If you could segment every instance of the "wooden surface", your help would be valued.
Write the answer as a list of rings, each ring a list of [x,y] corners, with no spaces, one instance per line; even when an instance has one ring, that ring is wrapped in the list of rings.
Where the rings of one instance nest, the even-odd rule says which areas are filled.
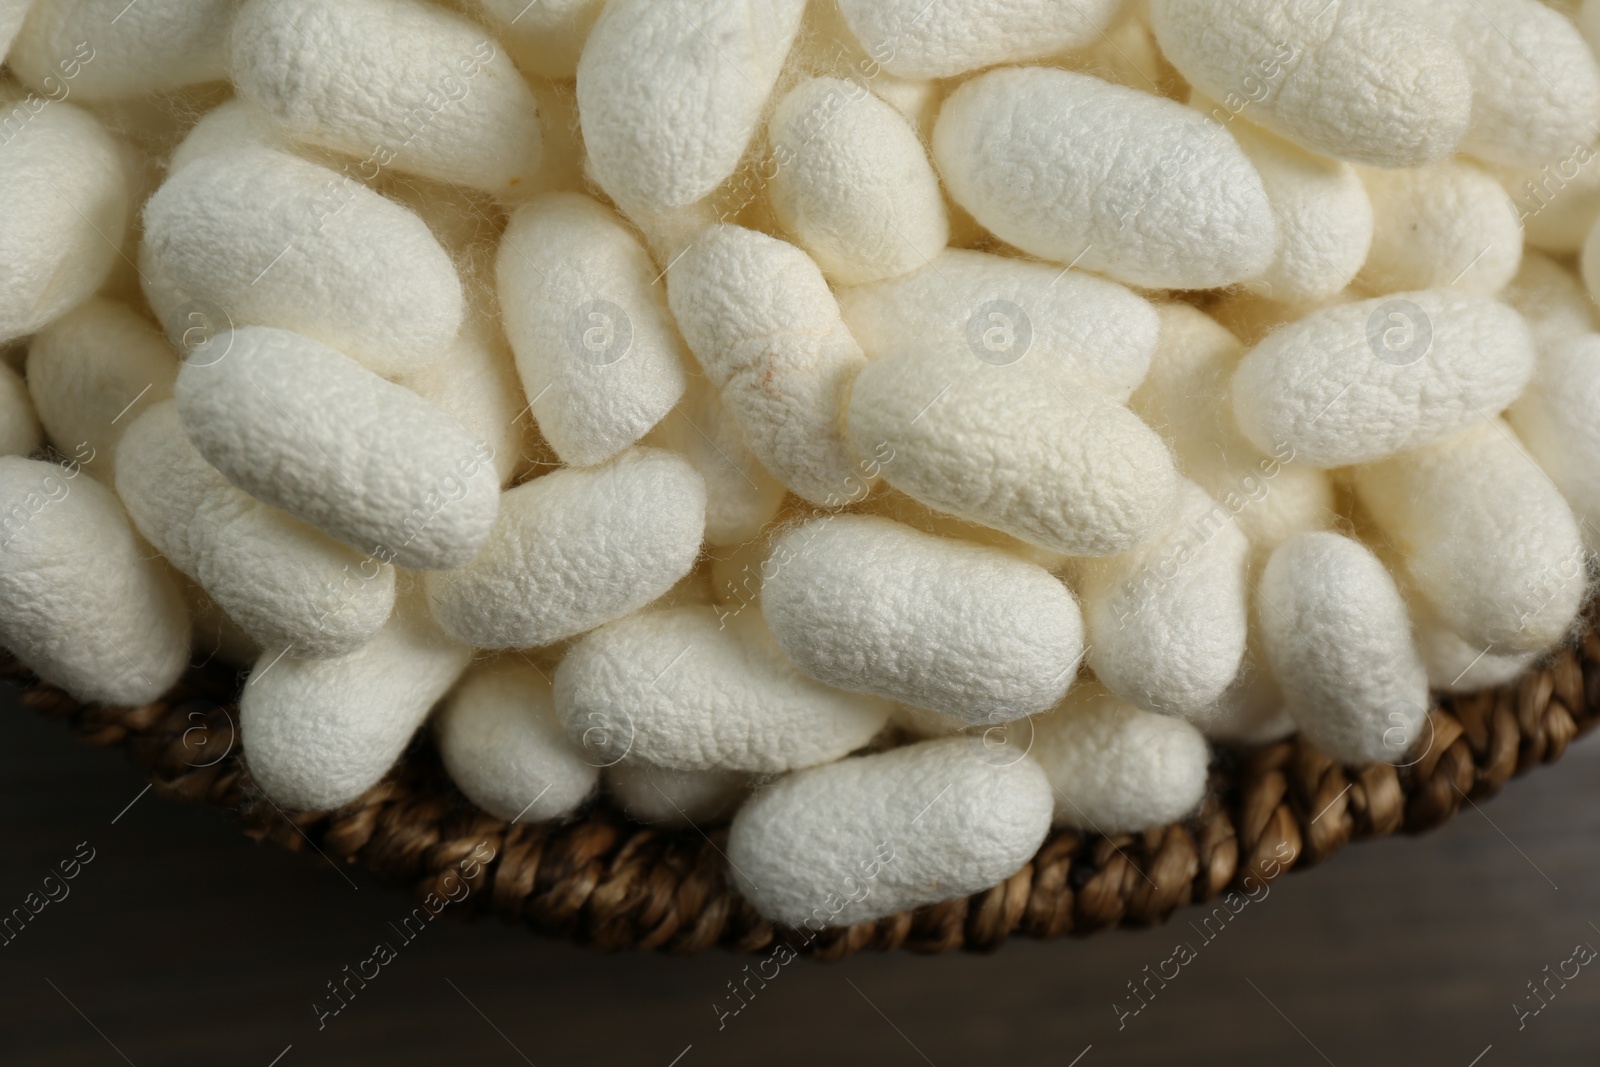
[[[1115,1064],[1415,1065],[1593,1064],[1600,1060],[1600,966],[1585,966],[1561,988],[1579,942],[1600,948],[1600,737],[1580,741],[1560,764],[1537,772],[1431,835],[1352,846],[1321,868],[1290,876],[1224,922],[1190,910],[1165,927],[1043,944],[1015,941],[991,956],[864,956],[834,965],[766,962],[715,954],[689,959],[600,955],[493,923],[460,924],[445,914],[409,939],[397,930],[412,907],[406,896],[353,871],[249,842],[220,813],[158,801],[118,753],[83,748],[59,726],[19,709],[9,690],[0,699],[0,916],[57,895],[0,947],[0,1064],[96,1065],[549,1064],[1003,1064],[1093,1067]],[[345,966],[374,976],[320,1025],[314,1004],[337,1006],[325,983],[346,978]],[[1128,984],[1159,970],[1176,975],[1134,1016]],[[1519,1020],[1513,1005],[1534,1006],[1529,980],[1556,991],[1541,1012]],[[90,848],[94,858],[64,884],[45,877]],[[388,964],[365,963],[380,940],[395,949]],[[1166,962],[1181,941],[1194,953],[1184,966]],[[739,1012],[729,982],[752,990]]]

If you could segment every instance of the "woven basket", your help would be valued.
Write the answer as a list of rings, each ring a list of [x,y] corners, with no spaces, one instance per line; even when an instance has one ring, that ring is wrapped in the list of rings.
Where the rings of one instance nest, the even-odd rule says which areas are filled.
[[[761,952],[783,941],[795,950],[832,960],[865,949],[993,950],[1012,934],[1043,938],[1160,923],[1184,905],[1213,899],[1253,875],[1264,879],[1326,859],[1349,841],[1429,830],[1524,771],[1559,758],[1573,739],[1600,719],[1600,636],[1592,616],[1585,637],[1509,687],[1463,697],[1442,697],[1430,714],[1431,741],[1414,765],[1345,768],[1296,739],[1245,750],[1219,749],[1207,802],[1195,817],[1151,831],[1107,837],[1053,831],[1030,864],[988,891],[847,928],[790,931],[763,920],[726,882],[721,848],[727,829],[661,831],[634,824],[600,801],[561,825],[509,825],[474,808],[450,783],[423,731],[398,769],[358,800],[336,811],[286,815],[265,798],[242,763],[235,727],[239,676],[212,666],[193,669],[166,699],[138,708],[85,707],[0,653],[0,675],[22,686],[24,704],[67,721],[80,739],[97,746],[121,745],[167,798],[214,805],[234,811],[248,835],[298,851],[311,846],[334,863],[360,863],[386,881],[410,887],[419,898],[459,899],[450,912],[491,912],[539,930],[595,946],[693,953],[715,946]],[[464,869],[474,875],[464,897],[460,880]]]

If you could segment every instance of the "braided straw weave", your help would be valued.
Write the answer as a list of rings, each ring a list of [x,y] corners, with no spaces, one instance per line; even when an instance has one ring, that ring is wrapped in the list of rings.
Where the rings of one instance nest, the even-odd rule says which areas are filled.
[[[454,789],[427,740],[419,739],[395,773],[340,811],[284,814],[259,792],[241,761],[235,728],[236,674],[211,668],[194,669],[165,700],[136,708],[85,707],[0,653],[0,675],[24,687],[23,703],[66,721],[81,739],[96,746],[122,745],[163,796],[232,809],[250,836],[298,850],[310,844],[335,862],[362,864],[387,881],[411,887],[417,896],[462,901],[450,910],[492,912],[539,930],[607,949],[631,948],[693,953],[718,945],[740,951],[768,950],[779,942],[833,960],[866,948],[931,952],[994,949],[1013,933],[1040,938],[1163,922],[1180,906],[1213,899],[1251,874],[1264,879],[1326,859],[1351,840],[1425,831],[1451,818],[1467,800],[1493,795],[1511,776],[1559,758],[1573,738],[1600,719],[1600,636],[1592,621],[1585,638],[1508,687],[1463,697],[1444,697],[1431,713],[1432,740],[1411,766],[1346,768],[1294,739],[1244,751],[1222,751],[1213,768],[1211,795],[1197,816],[1159,829],[1109,838],[1055,830],[1029,865],[987,892],[846,928],[790,932],[761,919],[727,882],[720,848],[726,829],[660,831],[635,825],[601,803],[563,825],[511,825],[476,810]],[[461,894],[461,871],[470,871],[470,894]]]

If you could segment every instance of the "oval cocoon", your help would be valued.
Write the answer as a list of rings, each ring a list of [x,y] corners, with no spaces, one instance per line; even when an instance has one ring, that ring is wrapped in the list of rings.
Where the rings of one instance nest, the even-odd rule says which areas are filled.
[[[944,78],[989,66],[1026,61],[1084,47],[1099,41],[1122,7],[1121,0],[1077,0],[1065,5],[1045,3],[929,3],[925,0],[840,0],[839,10],[862,47],[894,75],[918,78]]]
[[[754,540],[778,511],[786,494],[783,486],[752,455],[741,428],[729,414],[715,391],[702,379],[695,379],[687,396],[665,419],[651,440],[682,455],[704,479],[706,490],[705,541],[712,546],[742,546]]]
[[[228,72],[228,34],[239,0],[106,0],[50,0],[35,3],[8,56],[0,54],[24,83],[48,96],[59,96],[66,85],[70,94],[86,101],[105,101],[177,89],[192,84],[226,79]]]
[[[1271,265],[1278,229],[1259,174],[1227,131],[1211,129],[1199,114],[1174,102],[1075,72],[1045,68],[1006,68],[985,73],[959,86],[943,104],[933,131],[933,155],[951,196],[990,232],[1029,254],[1082,267],[1130,284],[1153,288],[1209,289],[1253,278]]]
[[[1032,760],[1019,755],[1014,762],[983,759],[966,738],[929,741],[792,774],[751,797],[734,817],[728,840],[729,882],[768,920],[798,927],[845,926],[983,890],[1011,876],[1031,859],[1050,829],[1051,791],[1044,774]]]
[[[1077,603],[1066,586],[1047,571],[1001,549],[940,538],[879,517],[841,515],[813,520],[778,537],[762,571],[761,610],[778,644],[802,671],[831,686],[879,695],[974,722],[998,722],[1036,713],[1055,705],[1073,683],[1083,651],[1083,626]]]
[[[1568,502],[1593,543],[1600,540],[1600,430],[1600,342],[1600,334],[1591,332],[1552,344],[1541,351],[1536,379],[1506,414],[1521,441]]]
[[[1428,166],[1401,170],[1363,169],[1362,175],[1375,221],[1372,247],[1358,279],[1361,286],[1374,293],[1449,287],[1489,296],[1497,294],[1516,273],[1522,257],[1523,232],[1517,209],[1496,179],[1468,163],[1448,161]]]
[[[684,770],[665,768],[639,761],[617,763],[605,770],[605,787],[613,802],[633,821],[650,825],[682,827],[716,822],[726,818],[745,796],[750,786],[751,776],[745,773],[713,770]]]
[[[680,769],[777,772],[836,760],[871,740],[885,723],[891,708],[887,701],[831,689],[802,675],[784,658],[754,612],[726,620],[711,606],[688,606],[641,613],[605,626],[574,644],[555,673],[555,705],[570,738],[597,764],[608,765],[627,759]]]

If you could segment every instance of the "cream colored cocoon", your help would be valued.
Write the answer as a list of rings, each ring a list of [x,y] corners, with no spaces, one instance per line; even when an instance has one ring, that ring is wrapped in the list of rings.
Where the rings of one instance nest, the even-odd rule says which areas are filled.
[[[1136,832],[1180,819],[1198,806],[1205,794],[1210,753],[1205,739],[1196,728],[1180,718],[1143,711],[1093,684],[1080,688],[1058,708],[1033,720],[1034,734],[1030,753],[1043,769],[1052,788],[1055,824],[1106,834]]]
[[[777,772],[833,761],[869,742],[885,724],[892,706],[887,701],[833,689],[807,678],[786,660],[754,611],[726,620],[711,606],[689,606],[639,613],[603,627],[574,644],[555,673],[555,705],[570,738],[602,766],[633,759],[675,769]]]
[[[943,195],[918,134],[899,112],[858,83],[828,77],[808,79],[789,91],[775,106],[767,128],[775,172],[766,189],[778,221],[835,284],[854,285],[902,275],[928,264],[945,246],[950,234]]]
[[[493,530],[483,548],[461,569],[429,575],[428,586],[435,616],[446,631],[477,648],[530,648],[551,644],[637,610],[662,595],[689,572],[700,550],[706,508],[704,482],[689,463],[671,452],[641,448],[628,451],[601,468],[557,470],[506,492]]]
[[[395,614],[370,642],[345,656],[305,660],[283,655],[281,649],[267,649],[256,664],[239,700],[241,739],[251,777],[274,803],[289,810],[331,810],[354,800],[382,779],[403,753],[413,735],[467,667],[472,651],[440,633],[415,596],[404,596]]]
[[[9,50],[35,0],[0,0],[0,64],[7,60]]]
[[[863,48],[893,74],[916,78],[945,78],[986,67],[1021,62],[1087,46],[1100,40],[1122,7],[1122,0],[1075,0],[1067,5],[1044,2],[1004,3],[929,3],[925,0],[840,0],[839,10]]]
[[[382,562],[418,569],[450,569],[467,563],[488,540],[499,504],[499,482],[487,447],[454,418],[404,387],[388,382],[331,348],[288,331],[250,327],[219,334],[189,358],[180,371],[175,392],[185,431],[200,453],[241,489]]]
[[[1516,208],[1498,181],[1471,163],[1448,161],[1417,168],[1394,170],[1362,168],[1361,175],[1371,201],[1375,224],[1372,247],[1357,282],[1373,293],[1451,287],[1488,296],[1498,293],[1516,273],[1522,256],[1523,234]]]
[[[68,103],[51,101],[35,110],[0,89],[0,107],[6,110],[5,136],[0,141],[0,189],[5,190],[5,210],[0,213],[0,344],[35,332],[87,298],[106,280],[118,256],[131,211],[130,179],[124,164],[122,148],[89,113]]]
[[[1499,180],[1509,196],[1522,224],[1527,245],[1555,255],[1567,256],[1580,251],[1586,237],[1600,213],[1600,151],[1592,144],[1579,143],[1570,146],[1556,157],[1534,166],[1515,167],[1484,162],[1482,166]],[[1596,120],[1594,135],[1600,136],[1600,120]]]
[[[337,348],[383,376],[412,372],[442,355],[458,331],[464,314],[464,295],[452,261],[420,217],[338,172],[268,148],[246,148],[197,158],[168,179],[145,205],[141,264],[146,296],[164,323],[186,304],[197,303],[225,316],[224,326],[258,325],[289,329]]]
[[[1313,312],[1267,336],[1241,359],[1233,378],[1233,411],[1243,433],[1259,448],[1270,453],[1289,445],[1297,459],[1313,466],[1332,467],[1368,462],[1442,439],[1503,409],[1522,392],[1533,371],[1534,349],[1530,331],[1516,312],[1493,300],[1446,288],[1378,297]]]
[[[980,891],[1008,878],[1031,859],[1050,831],[1051,788],[1039,766],[1022,754],[987,760],[966,738],[924,742],[792,774],[751,797],[734,817],[727,843],[728,881],[765,919],[798,927],[846,926]]]
[[[595,791],[600,770],[572,745],[555,713],[550,681],[529,663],[514,657],[471,668],[434,718],[433,727],[442,760],[455,785],[474,803],[494,817],[513,822],[538,822],[559,818],[572,812]]]
[[[1598,220],[1587,236],[1579,261],[1581,274],[1592,300],[1600,293],[1600,222]]]
[[[400,383],[456,419],[476,438],[488,444],[493,453],[493,463],[503,488],[523,469],[531,448],[531,427],[526,417],[527,407],[512,355],[496,320],[471,314],[445,355],[418,371],[399,379]]]
[[[9,365],[0,362],[0,456],[27,456],[42,446],[44,442],[43,429],[32,403],[26,384]]]
[[[686,207],[710,194],[734,171],[761,122],[769,96],[800,25],[807,0],[704,0],[691,11],[657,0],[609,0],[593,28],[577,66],[577,95],[590,176],[625,212],[648,214]]]
[[[1212,288],[1255,278],[1271,266],[1279,231],[1259,174],[1231,136],[1183,105],[1079,73],[1049,68],[1009,68],[987,72],[961,85],[944,102],[933,132],[933,155],[950,195],[988,230],[1028,254],[1089,269],[1129,284],[1153,288]]]
[[[477,5],[490,17],[492,25],[519,68],[529,74],[554,80],[572,79],[575,75],[583,46],[605,0],[477,0]]]
[[[1521,675],[1539,656],[1538,652],[1499,654],[1492,651],[1492,646],[1475,646],[1441,623],[1426,602],[1411,604],[1416,645],[1427,671],[1430,688],[1447,692],[1475,692],[1509,683]]]
[[[745,773],[715,770],[684,770],[665,768],[638,761],[613,764],[605,770],[605,788],[613,802],[632,820],[649,825],[684,828],[719,821],[731,814],[749,790],[751,776]]]
[[[1542,651],[1566,636],[1583,602],[1587,580],[1586,552],[1572,509],[1502,422],[1481,420],[1454,437],[1352,472],[1358,499],[1394,545],[1410,584],[1432,607],[1443,624],[1480,649],[1493,644],[1495,653]]]
[[[1082,598],[1089,668],[1108,688],[1143,710],[1200,718],[1234,681],[1246,648],[1249,603],[1247,576],[1251,546],[1232,513],[1191,482],[1181,481],[1173,526],[1143,547],[1121,555],[1079,563],[1077,589]]]
[[[505,323],[523,385],[542,433],[564,462],[577,465],[599,464],[637,441],[677,403],[686,385],[681,343],[667,308],[664,287],[655,281],[660,274],[633,233],[612,211],[585,195],[556,192],[536,199],[514,213],[499,249],[496,265],[497,285]]]
[[[248,0],[235,22],[232,41],[232,76],[239,93],[264,108],[299,139],[366,159],[364,169],[388,167],[508,197],[539,169],[542,130],[534,97],[519,71],[484,30],[460,15],[420,0]]]
[[[1498,297],[1519,312],[1524,318],[1541,353],[1556,343],[1600,329],[1600,317],[1588,290],[1571,270],[1547,256],[1530,249],[1524,252],[1521,266],[1517,274]]]
[[[25,84],[48,95],[59,90],[59,79],[70,76],[70,93],[86,101],[102,101],[172,90],[198,83],[224,80],[227,76],[228,32],[240,0],[80,0],[47,0],[34,5],[6,61]]]
[[[935,349],[1004,365],[1015,362],[1050,370],[1063,382],[1089,384],[1119,402],[1125,401],[1144,377],[1157,343],[1159,325],[1152,304],[1126,287],[1091,274],[1033,261],[970,250],[950,249],[939,253],[927,266],[899,278],[843,289],[839,294],[840,310],[855,339],[873,359],[911,349]]]
[[[93,297],[32,337],[25,369],[29,391],[49,438],[63,454],[74,454],[92,472],[109,480],[119,439],[136,418],[149,407],[171,397],[179,363],[161,333],[126,305]]]
[[[1308,742],[1343,763],[1400,762],[1421,735],[1428,706],[1428,676],[1414,644],[1407,608],[1395,583],[1376,556],[1361,544],[1335,532],[1307,532],[1281,545],[1270,558],[1257,587],[1258,613],[1266,658],[1282,689],[1289,712]]]
[[[691,380],[689,392],[675,409],[667,415],[650,440],[683,456],[700,474],[706,485],[705,541],[712,546],[742,545],[757,538],[782,505],[786,490],[751,453],[743,431],[727,410],[716,392],[703,378]]]
[[[163,696],[188,665],[190,626],[184,603],[170,573],[139,539],[113,492],[73,468],[12,456],[0,457],[0,644],[46,681],[58,686],[79,701],[137,707]]]
[[[246,148],[262,147],[287,151],[292,143],[292,136],[262,107],[242,97],[233,97],[203,114],[174,149],[167,163],[167,174],[175,174],[196,159]]]
[[[1397,4],[1390,0],[1345,0],[1331,8],[1322,0],[1152,0],[1149,19],[1163,54],[1193,86],[1277,133],[1323,155],[1386,167],[1406,167],[1451,156],[1467,131],[1473,97],[1468,65],[1444,31],[1429,22],[1422,5]]]
[[[236,487],[202,457],[185,435],[174,400],[152,407],[128,428],[116,465],[116,489],[140,533],[177,569],[200,584],[225,612],[262,648],[288,648],[294,656],[333,656],[347,653],[367,642],[388,619],[394,603],[393,569],[333,540],[283,512],[258,501]]]
[[[1600,333],[1591,332],[1552,344],[1541,351],[1537,373],[1527,392],[1506,412],[1517,435],[1575,512],[1590,545],[1600,548],[1600,406]]]
[[[1073,683],[1083,652],[1083,622],[1072,592],[1048,571],[1001,549],[936,537],[883,518],[845,515],[819,518],[790,530],[777,539],[763,571],[761,610],[779,646],[801,670],[820,681],[844,689],[875,694],[975,722],[998,722],[1037,713],[1057,703]]]
[[[1155,535],[1169,520],[1178,481],[1172,459],[1161,439],[1121,403],[1024,362],[997,365],[968,352],[916,348],[875,359],[860,373],[851,394],[846,423],[856,448],[882,458],[881,473],[890,484],[929,506],[993,528],[1044,548],[1072,555],[1104,555],[1126,551]]]
[[[844,434],[839,419],[855,376],[867,361],[840,316],[838,306],[819,268],[797,247],[755,231],[724,223],[705,230],[668,270],[668,302],[687,343],[709,379],[719,388],[725,408],[740,423],[752,452],[786,486],[812,503],[833,507],[865,492],[872,479]]]

